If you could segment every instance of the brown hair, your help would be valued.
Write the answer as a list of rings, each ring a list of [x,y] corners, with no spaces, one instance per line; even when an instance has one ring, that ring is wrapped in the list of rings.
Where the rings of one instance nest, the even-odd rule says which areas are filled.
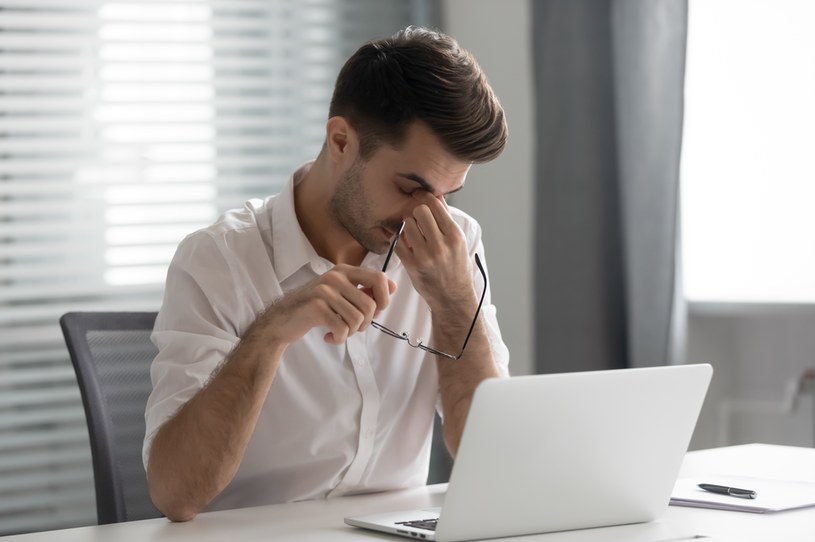
[[[507,137],[507,128],[502,107],[473,56],[458,45],[454,39],[439,32],[417,27],[408,27],[389,38],[372,41],[364,45],[345,63],[338,76],[329,110],[329,117],[343,116],[359,134],[361,158],[366,159],[384,142],[397,148],[404,142],[408,126],[416,120],[424,122],[441,141],[446,150],[458,158],[473,163],[487,162],[497,157],[503,150]]]

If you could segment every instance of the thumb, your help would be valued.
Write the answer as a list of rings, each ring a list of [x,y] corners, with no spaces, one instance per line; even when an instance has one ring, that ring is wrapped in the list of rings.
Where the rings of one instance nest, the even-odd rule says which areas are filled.
[[[390,279],[388,279],[388,284],[389,294],[393,294],[396,290],[397,286],[396,282]],[[376,310],[374,314],[375,318],[379,316],[379,314],[383,311],[379,310]]]

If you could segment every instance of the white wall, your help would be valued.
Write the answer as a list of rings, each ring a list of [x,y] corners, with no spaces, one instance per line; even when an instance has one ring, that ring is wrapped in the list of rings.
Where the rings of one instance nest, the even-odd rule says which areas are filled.
[[[503,335],[511,353],[511,370],[513,374],[528,374],[534,371],[533,282],[533,177],[534,119],[529,22],[530,0],[444,0],[442,7],[443,31],[454,37],[475,56],[487,75],[505,110],[510,132],[508,144],[502,156],[488,164],[474,166],[468,176],[465,189],[455,195],[452,203],[477,218],[483,229],[493,300],[496,305]]]
[[[710,362],[714,367],[714,376],[692,444],[693,449],[752,442],[763,442],[812,447],[815,443],[815,405],[813,399],[815,380],[805,389],[794,389],[807,369],[815,369],[815,306],[768,305],[724,306],[691,307],[688,329],[687,362]],[[799,399],[797,403],[791,401],[797,392]]]

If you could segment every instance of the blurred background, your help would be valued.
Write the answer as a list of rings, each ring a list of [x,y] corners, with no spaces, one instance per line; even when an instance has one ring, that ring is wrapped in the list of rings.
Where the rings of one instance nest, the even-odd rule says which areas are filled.
[[[716,373],[691,445],[692,449],[753,442],[814,446],[815,318],[815,99],[815,3],[801,0],[0,0],[0,535],[96,523],[88,434],[77,384],[57,321],[68,310],[158,310],[167,264],[182,237],[250,198],[274,194],[298,165],[316,156],[321,145],[328,103],[339,66],[360,44],[412,24],[432,26],[452,35],[477,57],[506,110],[511,136],[505,154],[490,164],[475,166],[452,203],[478,218],[483,228],[491,286],[515,375],[682,363],[711,363]]]

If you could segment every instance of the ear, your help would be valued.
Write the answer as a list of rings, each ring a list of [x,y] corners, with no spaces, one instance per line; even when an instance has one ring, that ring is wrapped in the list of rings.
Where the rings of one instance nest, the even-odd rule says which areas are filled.
[[[358,139],[355,131],[345,117],[338,116],[330,118],[326,125],[326,145],[330,158],[335,164],[352,163],[356,159],[358,152]]]

